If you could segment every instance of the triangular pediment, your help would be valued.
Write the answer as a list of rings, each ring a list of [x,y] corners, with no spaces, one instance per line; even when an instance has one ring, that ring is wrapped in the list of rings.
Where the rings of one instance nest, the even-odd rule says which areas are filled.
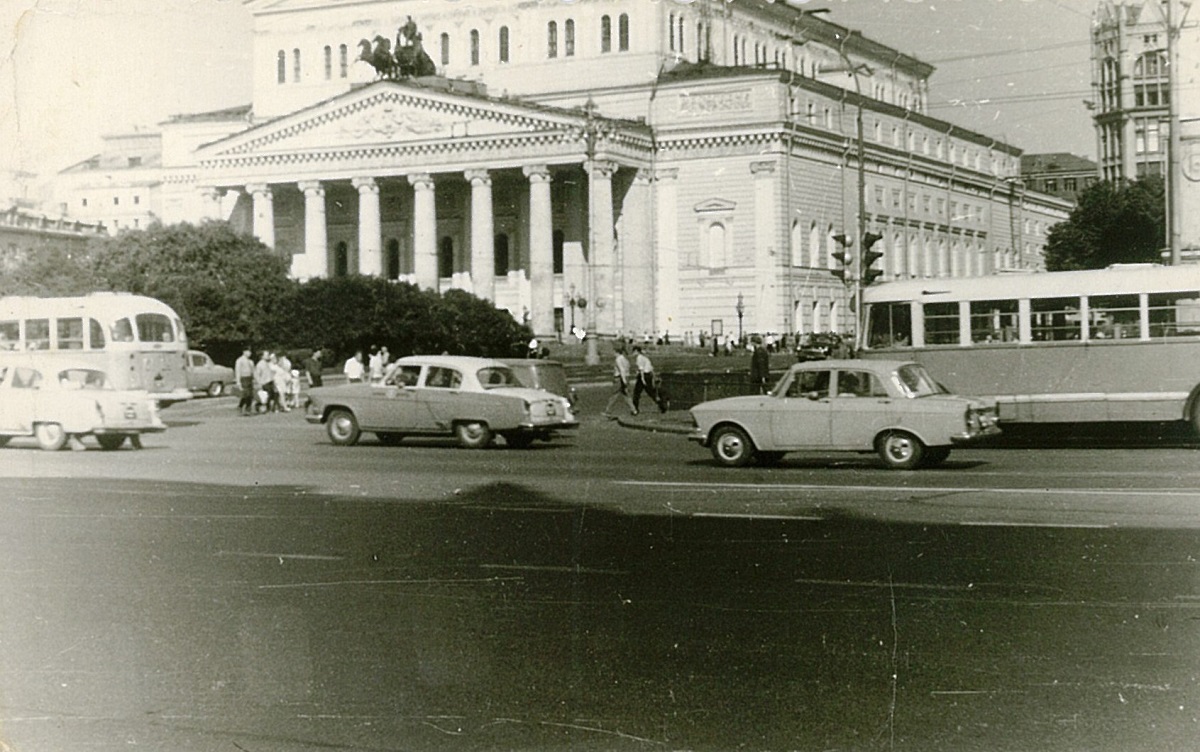
[[[200,148],[201,161],[293,152],[357,150],[375,145],[420,144],[452,141],[459,144],[512,136],[528,136],[547,131],[560,131],[571,126],[575,118],[571,115],[472,95],[465,95],[390,82],[378,82],[258,126]]]
[[[695,205],[693,210],[697,213],[728,213],[733,211],[736,207],[736,202],[724,199],[716,198],[710,198]]]

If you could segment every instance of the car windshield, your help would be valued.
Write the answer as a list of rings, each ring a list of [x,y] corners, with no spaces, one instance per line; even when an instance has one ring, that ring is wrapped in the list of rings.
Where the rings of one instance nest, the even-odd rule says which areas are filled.
[[[58,375],[59,381],[63,387],[71,389],[104,390],[103,389],[112,389],[104,372],[92,369],[78,368],[62,370]]]
[[[490,366],[480,369],[477,373],[479,382],[484,389],[521,386],[515,375],[509,368],[505,367]]]
[[[939,394],[948,394],[947,390],[930,376],[923,366],[916,364],[909,364],[900,367],[892,376],[902,392],[909,398],[913,398]]]

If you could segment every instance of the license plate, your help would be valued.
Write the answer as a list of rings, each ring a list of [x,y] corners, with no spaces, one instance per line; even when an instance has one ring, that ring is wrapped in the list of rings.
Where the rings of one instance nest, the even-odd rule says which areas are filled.
[[[547,403],[546,410],[546,414],[549,416],[557,416],[557,411],[556,406],[552,403]]]
[[[132,420],[137,420],[137,411],[136,406],[132,404],[126,403],[124,406],[124,415],[125,419]]]

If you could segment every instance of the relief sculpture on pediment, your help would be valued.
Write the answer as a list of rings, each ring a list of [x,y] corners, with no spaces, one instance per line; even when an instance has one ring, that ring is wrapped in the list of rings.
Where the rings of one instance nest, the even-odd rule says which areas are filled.
[[[391,104],[375,109],[369,110],[359,117],[344,122],[342,130],[357,139],[380,137],[387,139],[393,139],[404,136],[425,137],[448,130],[448,125],[437,118],[426,114],[398,108]]]

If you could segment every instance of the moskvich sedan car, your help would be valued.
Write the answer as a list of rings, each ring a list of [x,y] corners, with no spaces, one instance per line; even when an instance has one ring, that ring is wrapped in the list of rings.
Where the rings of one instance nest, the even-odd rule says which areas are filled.
[[[107,450],[118,449],[128,438],[138,448],[141,434],[165,431],[166,427],[159,417],[157,402],[145,390],[116,390],[103,371],[88,365],[32,357],[0,365],[0,446],[4,446],[14,437],[33,436],[44,450],[59,450],[72,440],[74,448],[83,448],[77,440],[84,436],[95,436],[101,447]]]
[[[358,383],[310,389],[305,419],[312,424],[325,424],[330,441],[339,445],[354,445],[364,431],[374,432],[382,443],[393,444],[408,436],[453,436],[465,448],[485,448],[499,435],[511,447],[526,448],[536,439],[548,439],[557,431],[576,428],[578,424],[567,399],[544,390],[522,387],[510,367],[497,360],[462,356],[408,356],[391,363],[382,384]]]
[[[733,397],[701,403],[691,409],[695,428],[688,438],[710,448],[718,464],[741,467],[756,459],[763,465],[778,462],[786,452],[840,450],[877,453],[890,469],[909,469],[940,464],[948,457],[953,446],[998,433],[995,405],[981,399],[952,395],[915,362],[862,360],[829,360],[794,364],[769,394]]]
[[[195,350],[189,350],[187,354],[188,363],[187,376],[188,388],[193,391],[203,392],[211,397],[219,397],[235,382],[233,369],[227,366],[216,364],[207,353]]]

